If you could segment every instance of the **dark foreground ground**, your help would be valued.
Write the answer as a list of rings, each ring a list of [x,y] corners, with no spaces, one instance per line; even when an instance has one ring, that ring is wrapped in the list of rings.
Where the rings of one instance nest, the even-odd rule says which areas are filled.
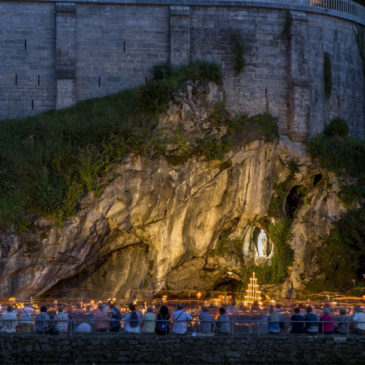
[[[46,336],[22,334],[7,335],[0,334],[0,364],[93,364],[97,365],[104,364],[167,364],[171,365],[188,364],[286,364],[348,364],[365,365],[365,337],[315,336],[293,335],[263,336],[259,337],[249,336],[231,338],[219,337],[179,337],[170,335],[166,337],[117,334],[88,334],[70,337],[62,336]]]

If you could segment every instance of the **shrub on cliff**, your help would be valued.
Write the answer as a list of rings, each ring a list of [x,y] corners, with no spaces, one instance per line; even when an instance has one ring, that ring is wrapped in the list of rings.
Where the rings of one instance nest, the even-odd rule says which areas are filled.
[[[365,272],[365,207],[350,211],[343,215],[338,221],[334,222],[333,227],[330,233],[324,240],[323,244],[318,250],[316,257],[316,261],[319,267],[319,275],[310,286],[321,283],[322,288],[330,288],[345,289],[351,287],[357,280],[363,280],[362,276]]]
[[[342,120],[336,119],[327,126],[322,134],[315,136],[308,144],[308,149],[311,154],[312,158],[318,158],[323,167],[335,173],[342,181],[346,182],[339,195],[344,204],[351,206],[356,202],[357,206],[346,213],[334,223],[329,235],[323,238],[322,243],[318,250],[316,257],[319,268],[317,277],[309,284],[309,288],[343,289],[351,286],[355,280],[363,280],[362,276],[365,272],[365,210],[364,206],[365,190],[365,141],[348,136],[348,129]]]

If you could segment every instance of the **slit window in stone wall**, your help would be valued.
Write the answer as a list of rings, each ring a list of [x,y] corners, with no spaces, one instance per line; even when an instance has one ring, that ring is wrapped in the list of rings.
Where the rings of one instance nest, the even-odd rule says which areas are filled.
[[[98,79],[98,86],[101,87],[101,76],[99,76]]]
[[[126,51],[126,43],[124,40],[123,45],[123,53],[127,52]]]
[[[15,85],[18,85],[18,76],[19,75],[15,74]]]
[[[24,42],[24,49],[27,49],[27,39],[25,39]]]
[[[31,109],[34,110],[34,101],[32,98],[31,103]]]
[[[40,85],[40,75],[38,75],[37,79],[37,83],[39,87]]]

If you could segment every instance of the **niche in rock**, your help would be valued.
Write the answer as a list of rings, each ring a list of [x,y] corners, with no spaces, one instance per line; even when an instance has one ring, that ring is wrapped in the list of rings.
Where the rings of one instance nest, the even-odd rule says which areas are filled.
[[[272,246],[267,234],[262,228],[256,227],[253,229],[252,236],[252,244],[255,250],[255,257],[262,258],[267,258],[271,255],[272,251]]]
[[[295,213],[300,206],[302,205],[303,201],[304,193],[303,195],[303,190],[302,186],[297,185],[292,188],[291,189],[288,194],[285,203],[285,213],[287,217],[292,218],[293,218]]]

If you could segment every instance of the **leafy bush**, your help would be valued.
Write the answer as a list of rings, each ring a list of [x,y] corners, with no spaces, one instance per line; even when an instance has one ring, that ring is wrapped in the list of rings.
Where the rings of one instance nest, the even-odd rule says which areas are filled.
[[[332,88],[332,79],[331,64],[331,60],[330,56],[328,52],[324,52],[323,66],[324,78],[324,82],[325,96],[327,100],[331,96]]]
[[[362,275],[365,271],[365,209],[363,203],[361,208],[349,211],[334,223],[329,235],[323,238],[322,245],[318,250],[316,257],[319,267],[319,276],[314,278],[308,288],[323,287],[343,289],[351,286],[354,280],[362,279]],[[334,172],[342,181],[344,176],[348,184],[341,187],[340,198],[348,207],[355,202],[361,203],[365,196],[365,141],[347,136],[346,127],[335,128],[331,128],[324,133],[313,138],[308,144],[308,148],[313,158],[318,158],[322,166]],[[340,125],[344,123],[335,122]],[[351,185],[347,181],[352,181]]]
[[[343,176],[355,178],[360,186],[365,184],[365,142],[357,138],[336,136],[329,136],[324,134],[320,134],[307,143],[308,150],[313,158],[318,158],[324,168],[334,172],[338,176]]]
[[[243,142],[247,143],[247,142],[263,138],[265,142],[272,142],[278,138],[279,134],[277,120],[278,119],[267,113],[264,113],[249,117],[245,114],[238,115],[229,119],[224,121],[228,127],[227,135],[234,144],[239,144]]]
[[[365,207],[359,209],[350,211],[343,215],[338,221],[334,222],[333,227],[329,235],[324,239],[324,243],[319,249],[316,256],[317,263],[319,266],[319,272],[322,276],[322,281],[328,285],[332,285],[339,289],[347,288],[353,285],[353,281],[362,280],[362,274],[365,273]]]
[[[344,120],[340,118],[335,118],[331,120],[331,121],[324,129],[323,134],[327,136],[334,136],[347,137],[349,133],[349,128],[345,120]]]

